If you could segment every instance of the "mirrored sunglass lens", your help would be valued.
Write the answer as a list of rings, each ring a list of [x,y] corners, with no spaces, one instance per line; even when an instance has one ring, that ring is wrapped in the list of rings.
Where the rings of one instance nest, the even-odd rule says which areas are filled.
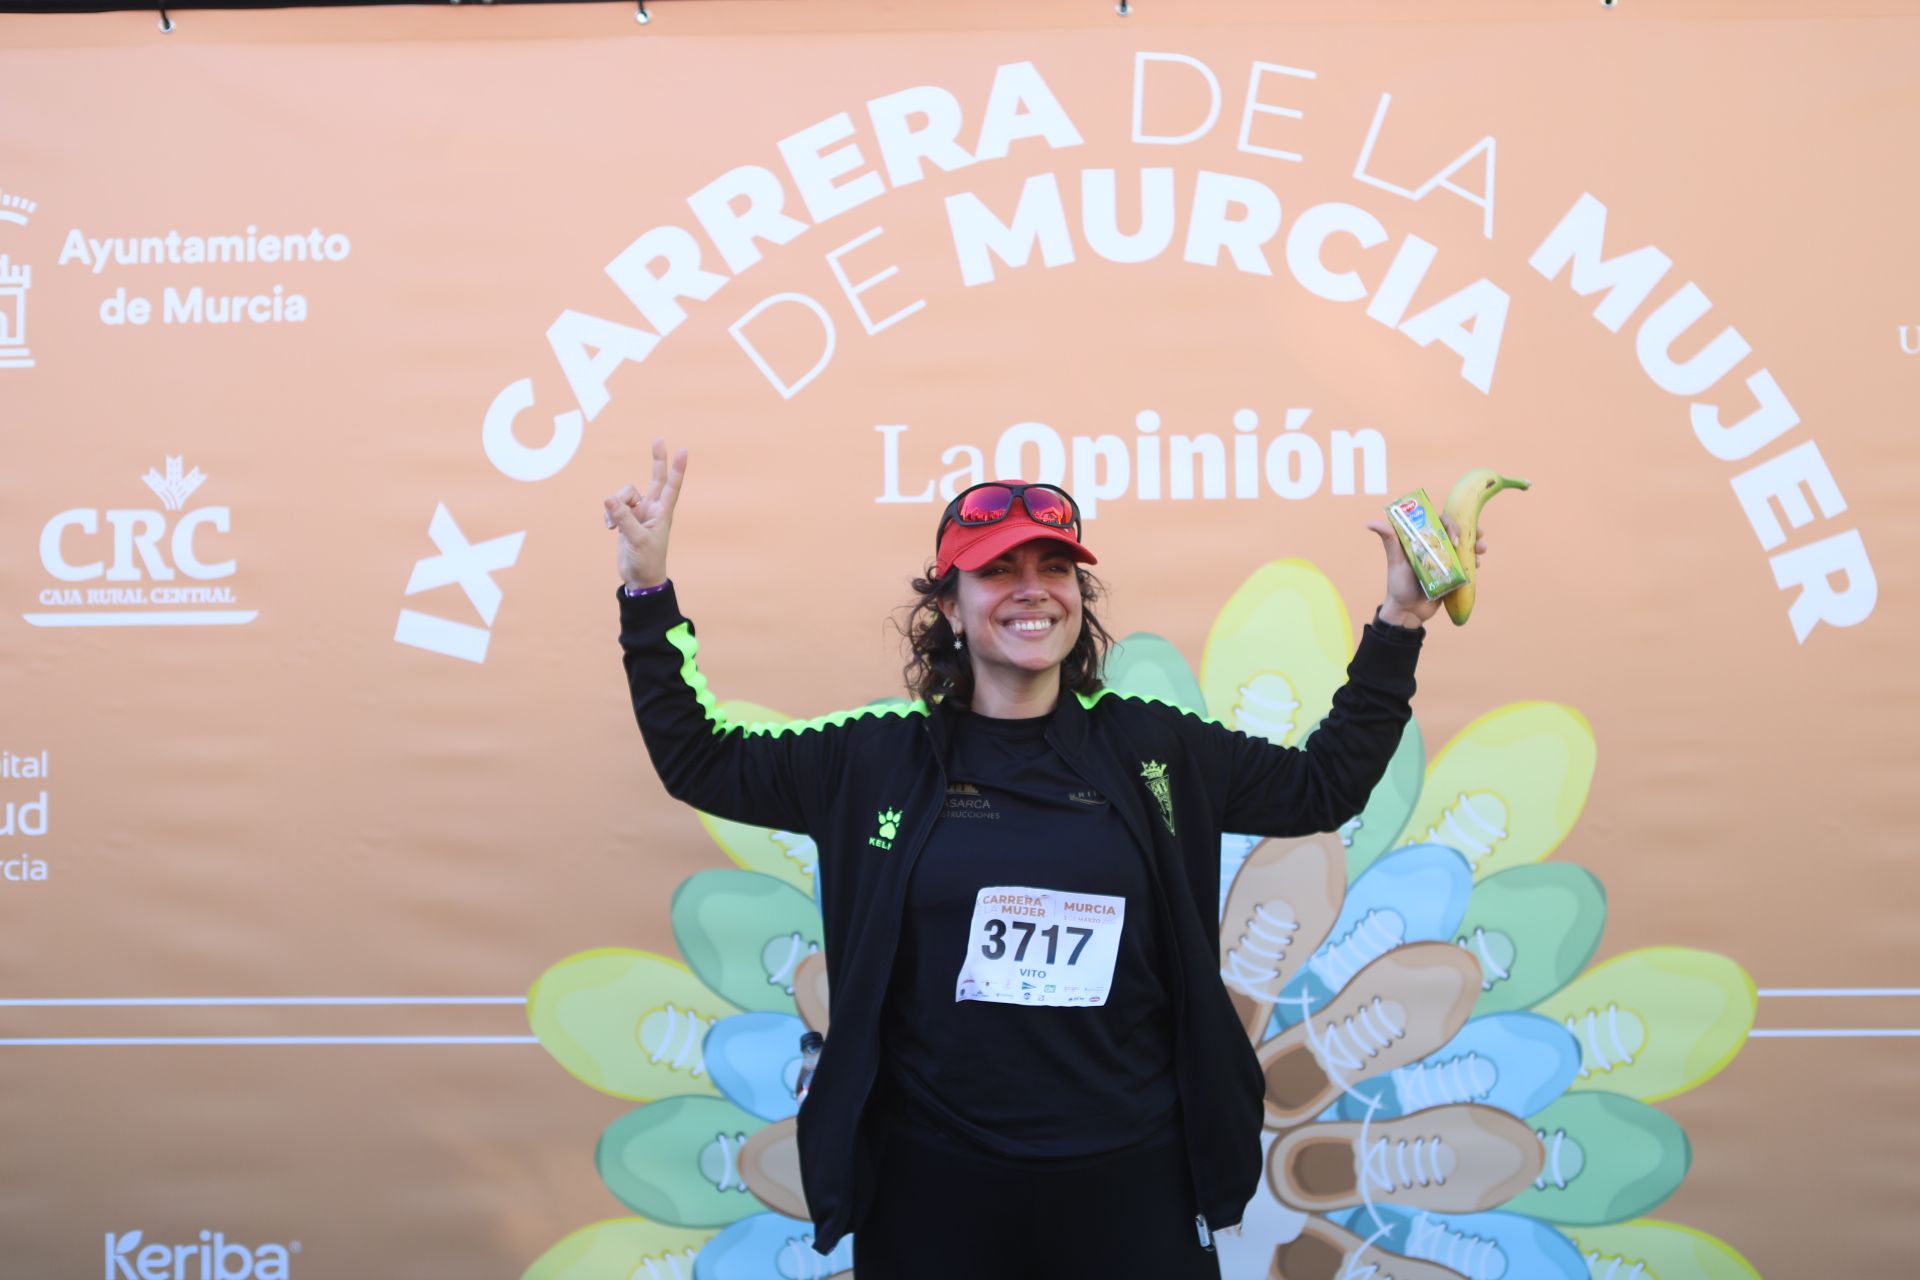
[[[1011,492],[1002,486],[973,491],[963,497],[957,518],[964,523],[984,523],[1000,519],[1006,515],[1012,500]]]
[[[1073,518],[1071,506],[1062,495],[1047,490],[1029,489],[1023,494],[1029,513],[1036,522],[1058,527],[1070,527]]]

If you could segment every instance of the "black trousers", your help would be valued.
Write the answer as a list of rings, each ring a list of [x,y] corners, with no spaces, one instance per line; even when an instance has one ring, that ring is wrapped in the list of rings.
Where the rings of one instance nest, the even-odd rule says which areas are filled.
[[[1151,1277],[1155,1280],[1220,1280],[1216,1255],[1200,1246],[1190,1175],[1181,1132],[1176,1123],[1159,1137],[1123,1151],[1087,1157],[1020,1160],[987,1152],[910,1117],[890,1114],[879,1146],[876,1196],[869,1213],[854,1234],[854,1274],[860,1280],[1113,1280],[1117,1277]]]

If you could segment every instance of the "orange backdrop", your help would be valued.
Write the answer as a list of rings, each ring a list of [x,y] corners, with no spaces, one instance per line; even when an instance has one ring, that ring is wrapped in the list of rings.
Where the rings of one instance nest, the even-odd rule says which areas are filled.
[[[670,905],[696,872],[739,865],[807,890],[804,853],[780,860],[667,800],[648,768],[620,688],[602,495],[641,475],[655,434],[693,454],[671,565],[718,695],[804,716],[899,693],[898,607],[952,486],[1007,468],[1069,483],[1087,504],[1115,635],[1150,631],[1231,703],[1230,642],[1292,653],[1317,625],[1346,645],[1381,593],[1379,546],[1362,526],[1396,496],[1486,465],[1533,482],[1489,510],[1491,554],[1472,626],[1431,628],[1416,706],[1427,778],[1504,708],[1549,703],[1585,731],[1556,775],[1531,857],[1582,866],[1605,886],[1605,929],[1588,969],[1672,947],[1692,978],[1627,964],[1590,1003],[1658,1004],[1668,982],[1719,982],[1732,1013],[1644,1033],[1695,1064],[1638,1089],[1686,1134],[1678,1189],[1631,1213],[1675,1227],[1567,1226],[1594,1266],[1637,1255],[1662,1277],[1904,1272],[1919,1120],[1911,794],[1920,681],[1908,659],[1920,526],[1897,513],[1920,481],[1911,423],[1920,350],[1912,138],[1920,128],[1920,16],[1911,5],[1377,3],[914,6],[660,3],[644,27],[623,6],[175,15],[10,18],[0,29],[0,688],[0,1271],[122,1275],[260,1276],[612,1275],[702,1256],[724,1223],[644,1225],[594,1162],[602,1130],[667,1095],[716,1093],[713,1077],[591,1088],[595,1050],[541,1027],[540,989],[601,948],[646,976],[697,964]],[[1288,560],[1322,606],[1280,598],[1246,642],[1226,635],[1263,565]],[[1225,1255],[1227,1275],[1256,1276],[1298,1220],[1269,1205]],[[1538,745],[1494,768],[1518,787]]]

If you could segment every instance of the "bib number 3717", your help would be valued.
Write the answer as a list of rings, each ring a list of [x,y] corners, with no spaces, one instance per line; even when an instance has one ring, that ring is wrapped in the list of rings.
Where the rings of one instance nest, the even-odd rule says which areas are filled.
[[[1015,886],[990,886],[979,891],[972,918],[967,953],[962,962],[956,985],[956,1000],[976,1000],[1029,1005],[1076,1006],[1102,1005],[1109,1000],[1124,920],[1125,898]]]

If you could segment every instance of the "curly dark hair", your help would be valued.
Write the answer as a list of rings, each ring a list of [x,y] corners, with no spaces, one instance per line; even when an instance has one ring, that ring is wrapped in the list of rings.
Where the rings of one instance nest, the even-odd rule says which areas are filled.
[[[956,595],[961,571],[957,566],[936,579],[931,566],[925,575],[911,579],[910,588],[918,597],[902,608],[908,616],[903,624],[896,622],[905,638],[908,655],[902,673],[909,695],[929,702],[937,698],[951,699],[959,704],[970,704],[974,686],[971,660],[966,650],[954,648],[954,632],[938,605]],[[1104,663],[1114,640],[1093,609],[1107,591],[1100,579],[1077,565],[1075,571],[1083,608],[1083,628],[1062,663],[1062,689],[1071,694],[1091,694],[1103,687]]]

